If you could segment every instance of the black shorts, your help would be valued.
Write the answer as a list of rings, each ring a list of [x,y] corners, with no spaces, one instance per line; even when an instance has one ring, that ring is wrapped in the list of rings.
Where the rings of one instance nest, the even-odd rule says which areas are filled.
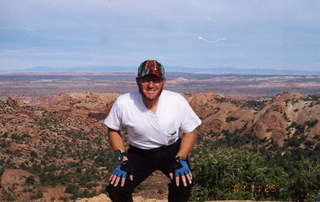
[[[135,187],[136,187],[156,170],[161,170],[168,178],[171,171],[172,173],[172,162],[175,158],[178,151],[179,151],[181,140],[179,140],[171,145],[148,150],[141,149],[133,146],[129,146],[127,153],[128,158],[134,171],[133,176],[134,174],[133,181],[130,181],[127,177],[124,188],[119,185],[116,187],[109,185],[107,188],[109,195],[113,202],[132,202],[132,194]],[[168,202],[187,202],[191,192],[191,185],[184,187],[181,181],[179,187],[176,186],[174,181],[171,181],[168,185],[169,191]]]

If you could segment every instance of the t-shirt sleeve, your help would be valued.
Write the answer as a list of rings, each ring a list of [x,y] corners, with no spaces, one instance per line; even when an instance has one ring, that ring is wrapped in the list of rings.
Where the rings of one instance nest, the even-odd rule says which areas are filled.
[[[182,112],[183,110],[182,117],[183,117],[181,125],[182,132],[186,133],[191,132],[195,129],[201,124],[201,120],[200,119],[191,107],[190,105],[184,97],[183,100],[183,107]]]
[[[120,130],[121,128],[122,119],[119,104],[120,106],[119,99],[117,99],[113,104],[111,109],[107,117],[104,121],[104,124],[109,128],[116,130]]]

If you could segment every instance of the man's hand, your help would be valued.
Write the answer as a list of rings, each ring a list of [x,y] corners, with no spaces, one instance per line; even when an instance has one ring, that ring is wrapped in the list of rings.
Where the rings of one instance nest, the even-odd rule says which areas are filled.
[[[193,183],[192,182],[192,176],[191,171],[188,164],[186,160],[184,160],[177,158],[174,162],[173,168],[175,176],[176,186],[179,186],[180,184],[179,178],[181,178],[184,186],[187,186],[187,179],[189,184]],[[173,173],[170,173],[170,177],[173,181]]]
[[[118,186],[118,185],[121,179],[121,186],[123,187],[125,183],[125,181],[128,175],[131,181],[133,180],[133,174],[132,176],[133,169],[131,168],[128,159],[121,164],[116,166],[116,167],[109,179],[111,185]]]

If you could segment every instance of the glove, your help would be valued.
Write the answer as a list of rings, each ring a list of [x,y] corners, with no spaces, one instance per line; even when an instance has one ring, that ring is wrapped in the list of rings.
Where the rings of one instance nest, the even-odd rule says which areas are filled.
[[[183,160],[178,158],[177,160],[176,158],[176,163],[174,171],[176,177],[177,176],[184,176],[190,173],[191,173],[191,171],[189,167],[189,165],[188,165],[186,160]]]
[[[169,173],[171,179],[173,180],[173,174],[174,172],[176,186],[179,186],[180,184],[180,180],[182,180],[183,185],[186,186],[187,186],[187,181],[190,185],[192,182],[192,174],[189,166],[186,160],[180,159],[178,156],[173,162],[171,167],[172,171],[173,172]]]
[[[117,165],[111,176],[109,180],[110,180],[111,184],[114,184],[112,185],[117,186],[119,181],[121,180],[121,186],[124,186],[125,179],[126,179],[128,175],[132,175],[133,171],[133,170],[130,165],[128,160],[125,161],[119,165]],[[132,181],[132,176],[131,179]]]
[[[116,166],[115,170],[113,171],[113,175],[115,175],[122,178],[126,178],[128,174],[132,173],[132,169],[130,167],[128,163],[128,160],[125,161],[121,163],[122,164]]]

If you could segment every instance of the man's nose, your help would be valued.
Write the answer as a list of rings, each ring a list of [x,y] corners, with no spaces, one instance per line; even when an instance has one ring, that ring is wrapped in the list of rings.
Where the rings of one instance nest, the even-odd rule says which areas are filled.
[[[148,81],[147,84],[148,87],[153,87],[155,83],[153,82],[155,81]]]

